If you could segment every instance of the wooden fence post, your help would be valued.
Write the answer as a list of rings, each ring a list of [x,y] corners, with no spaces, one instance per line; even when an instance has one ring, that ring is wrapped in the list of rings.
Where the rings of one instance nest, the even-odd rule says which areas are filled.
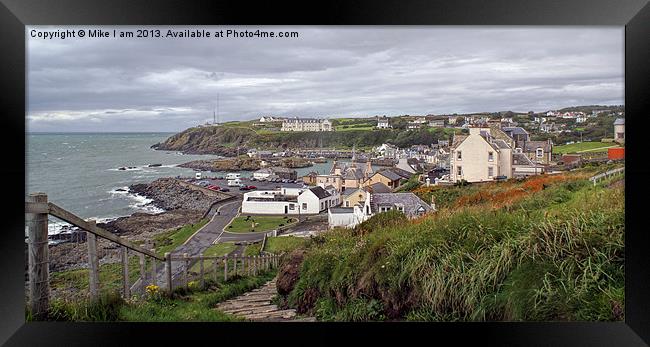
[[[86,235],[88,250],[89,277],[89,283],[90,295],[91,301],[95,301],[98,299],[99,285],[99,274],[98,270],[99,266],[99,261],[97,251],[97,242],[96,235],[92,233],[87,231]]]
[[[216,282],[218,279],[218,263],[219,259],[218,258],[214,258],[213,264],[214,268],[214,281]]]
[[[143,253],[138,253],[139,257],[140,273],[141,283],[141,287],[144,291],[146,280],[146,268],[145,257]]]
[[[48,237],[48,212],[44,213],[26,213],[26,223],[28,231],[28,265],[30,309],[33,316],[37,319],[45,319],[49,308],[49,297],[50,293],[49,278],[49,260]],[[47,195],[43,193],[35,193],[28,195],[26,202],[35,203],[47,204]]]
[[[248,266],[246,268],[246,272],[247,276],[250,276],[251,272],[251,265],[250,256],[245,257],[247,260],[247,264]]]
[[[184,277],[184,285],[186,290],[190,289],[189,288],[188,275],[188,264],[189,262],[188,257],[188,253],[183,253],[184,263],[183,270],[184,274],[183,279]]]
[[[203,254],[201,253],[199,254],[200,258],[200,278],[201,288],[203,288],[205,283],[204,278],[204,263]]]
[[[157,279],[156,258],[151,257],[152,271],[152,279],[151,284],[155,286],[157,285]],[[152,252],[155,252],[155,249],[151,249]]]
[[[234,255],[233,257],[234,261],[233,268],[233,276],[236,276],[237,274],[237,262],[238,260],[237,255]]]
[[[129,275],[128,251],[127,247],[123,246],[121,248],[121,252],[123,271],[122,276],[123,274],[123,286],[124,284],[123,292],[125,300],[130,298],[130,294]]]
[[[164,254],[165,260],[165,274],[167,290],[168,294],[171,296],[173,290],[171,262],[171,254],[168,252]]]
[[[227,281],[228,269],[228,260],[227,256],[224,256],[224,282]]]

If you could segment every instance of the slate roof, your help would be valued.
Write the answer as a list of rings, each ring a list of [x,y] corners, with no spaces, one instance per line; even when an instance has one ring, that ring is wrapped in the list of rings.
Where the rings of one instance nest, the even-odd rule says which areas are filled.
[[[331,207],[330,209],[329,207],[329,212],[333,214],[349,214],[354,212],[354,208],[352,207]]]
[[[614,123],[614,125],[624,125],[625,123],[625,119],[623,118],[617,118]]]
[[[454,148],[461,144],[468,136],[469,135],[454,135],[453,137],[453,141],[451,147]]]
[[[326,198],[330,196],[331,196],[328,192],[321,187],[320,186],[316,186],[309,189],[320,199]]]
[[[393,169],[388,169],[380,171],[376,174],[380,174],[385,177],[392,181],[396,181],[402,179],[403,177],[395,172],[394,173]]]
[[[527,152],[535,152],[537,148],[541,147],[544,151],[546,153],[551,152],[552,148],[551,144],[547,141],[526,141],[524,151]]]
[[[493,141],[497,148],[502,149],[507,149],[511,147],[503,140],[499,139]]]
[[[534,164],[525,154],[519,153],[514,153],[513,156],[513,160],[512,164],[515,165],[529,165],[534,166]]]
[[[389,187],[384,184],[380,182],[378,182],[365,187],[363,189],[368,192],[375,193],[389,193],[393,191],[389,188]]]
[[[430,211],[433,209],[427,204],[413,193],[407,192],[409,193],[379,193],[371,194],[370,203],[373,213],[377,213],[379,211],[379,207],[386,206],[392,206],[394,207],[401,204],[404,208],[404,213],[408,216],[413,216],[417,214],[419,209],[422,209],[425,213]]]
[[[528,135],[528,132],[522,128],[520,127],[503,127],[502,130],[507,133],[509,132],[513,134],[514,135]]]
[[[388,169],[392,171],[396,174],[402,177],[403,178],[407,179],[411,178],[412,174],[409,172],[405,170],[396,167],[394,168],[393,168]]]

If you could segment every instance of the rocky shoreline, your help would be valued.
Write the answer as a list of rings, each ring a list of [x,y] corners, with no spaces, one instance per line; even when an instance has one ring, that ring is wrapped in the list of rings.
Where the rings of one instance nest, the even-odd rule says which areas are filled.
[[[263,167],[262,161],[265,161],[269,164],[266,166],[276,166],[288,168],[301,168],[313,166],[313,163],[307,159],[296,157],[292,157],[286,158],[265,160],[245,157],[235,157],[237,158],[232,158],[205,160],[197,160],[177,165],[180,167],[189,168],[197,170],[215,172],[255,171]]]
[[[129,186],[129,192],[141,195],[153,200],[152,204],[166,211],[157,214],[137,212],[129,216],[123,217],[104,223],[97,223],[98,226],[129,240],[146,248],[153,248],[153,241],[155,236],[163,232],[189,224],[198,222],[215,199],[198,190],[193,190],[182,186],[175,178],[160,178],[148,184],[137,184]],[[50,258],[50,271],[62,271],[78,269],[87,267],[87,245],[83,237],[74,242],[61,243],[49,246]],[[119,248],[114,243],[98,238],[98,251],[101,264],[119,262]]]

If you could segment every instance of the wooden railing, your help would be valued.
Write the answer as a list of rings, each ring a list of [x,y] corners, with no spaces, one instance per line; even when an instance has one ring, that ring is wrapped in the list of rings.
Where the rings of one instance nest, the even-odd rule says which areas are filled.
[[[216,282],[222,275],[224,282],[235,276],[254,276],[279,266],[282,255],[273,254],[269,254],[257,256],[239,256],[235,255],[215,256],[190,256],[186,253],[179,255],[166,253],[165,270],[166,281],[166,286],[165,290],[170,293],[180,286],[188,289],[190,281],[198,280],[202,288],[205,284],[206,278],[211,278]],[[172,278],[172,262],[181,262],[180,271],[180,281],[174,282]],[[192,270],[198,263],[198,270],[195,274]]]
[[[597,181],[619,174],[623,173],[625,169],[624,167],[620,167],[622,168],[613,169],[600,174],[593,176],[588,180],[592,181],[594,186],[596,185]]]
[[[263,269],[268,269],[279,265],[279,255],[268,255],[257,257],[208,257],[200,255],[196,257],[190,257],[186,254],[181,257],[167,253],[163,256],[156,254],[154,250],[148,250],[97,226],[95,221],[87,221],[60,207],[48,201],[46,193],[34,193],[27,197],[25,205],[26,222],[28,237],[28,256],[29,304],[31,312],[35,318],[40,319],[45,317],[49,308],[50,297],[48,231],[48,216],[51,215],[86,231],[86,237],[88,248],[89,288],[91,301],[99,298],[99,259],[97,249],[97,237],[103,238],[121,246],[122,279],[123,285],[122,295],[126,298],[130,298],[132,288],[129,282],[129,250],[136,253],[139,257],[140,275],[139,288],[144,290],[144,284],[147,279],[146,262],[146,257],[150,258],[151,268],[151,274],[148,284],[157,285],[158,269],[156,261],[164,262],[164,280],[167,293],[171,295],[174,289],[172,261],[182,261],[181,267],[175,269],[183,273],[184,285],[187,286],[189,266],[195,262],[200,262],[200,280],[204,284],[204,261],[213,260],[214,271],[218,270],[217,262],[223,262],[224,281],[228,279],[229,272],[228,267],[230,263],[236,275],[239,264],[242,275],[244,268],[248,263],[247,275],[256,274]]]

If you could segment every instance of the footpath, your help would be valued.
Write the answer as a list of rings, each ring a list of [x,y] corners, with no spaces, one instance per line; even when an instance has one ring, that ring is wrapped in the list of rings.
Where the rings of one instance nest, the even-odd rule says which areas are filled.
[[[274,296],[277,295],[276,277],[263,286],[232,299],[218,304],[216,308],[223,312],[245,318],[252,321],[274,321],[278,322],[287,321],[316,321],[314,317],[302,318],[298,318],[294,309],[281,309],[271,302]]]

